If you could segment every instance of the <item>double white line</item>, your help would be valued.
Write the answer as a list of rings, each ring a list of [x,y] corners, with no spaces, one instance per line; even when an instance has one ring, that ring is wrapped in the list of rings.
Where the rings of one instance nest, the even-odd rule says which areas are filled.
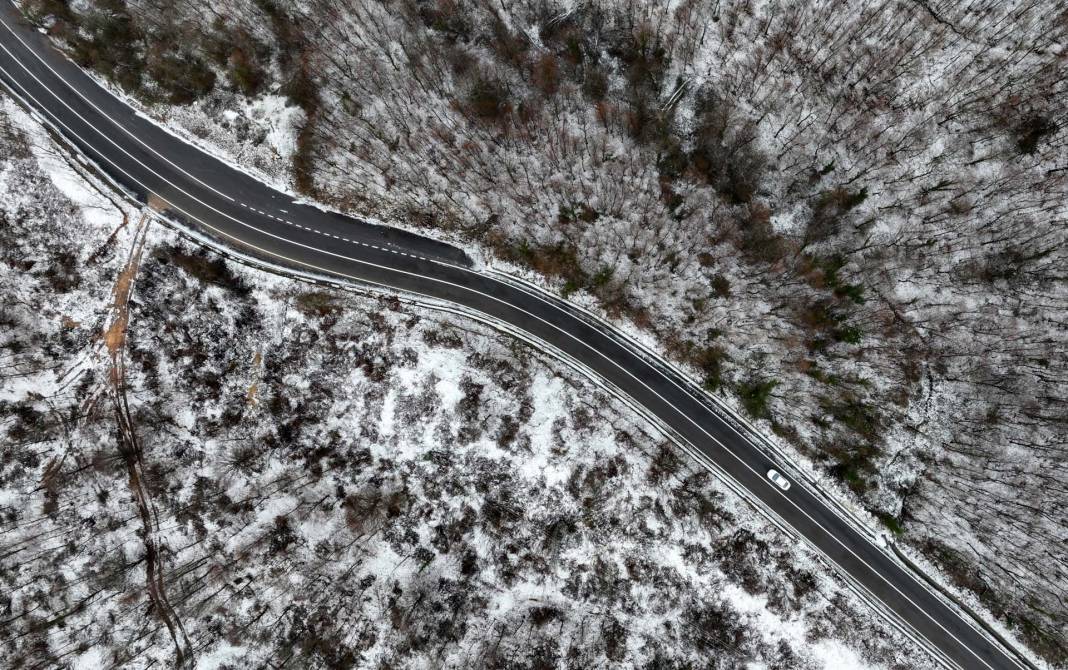
[[[517,311],[547,326],[579,344],[611,364],[692,425],[706,437],[721,448],[783,500],[860,563],[953,640],[962,648],[968,650],[978,663],[990,670],[997,670],[947,629],[933,616],[922,608],[830,531],[825,528],[788,496],[765,480],[762,473],[756,470],[696,421],[622,365],[595,347],[560,327],[520,307],[473,288],[441,279],[364,260],[294,241],[267,231],[236,218],[203,201],[167,179],[135,157],[58,96],[4,45],[0,45],[4,52],[60,104],[128,158],[185,196],[218,215],[238,225],[281,242],[358,265],[408,276],[461,290]],[[18,35],[1,17],[0,19],[8,33],[77,95],[103,118],[180,172],[204,187],[231,202],[236,202],[233,198],[216,190],[171,161],[110,117],[72,85],[68,83]],[[274,257],[289,263],[329,275],[337,276],[360,283],[373,285],[388,289],[396,289],[388,284],[325,268],[253,245],[169,203],[178,212],[218,235],[270,257]],[[22,86],[11,74],[7,73],[13,85],[22,91],[11,90],[13,94],[48,116],[49,125],[65,129],[67,135],[79,139],[85,146],[93,147],[99,155],[117,171],[150,194],[165,200],[100,151],[93,144],[77,134],[52,111],[50,106],[45,105]],[[911,631],[914,638],[932,651],[941,663],[950,667],[961,667],[938,650],[918,629],[894,611],[895,616]],[[640,363],[678,388],[685,391],[677,382],[617,342],[611,342]],[[544,304],[550,306],[569,318],[577,320],[575,316],[542,295],[524,291]],[[844,574],[853,577],[840,564],[823,551],[809,538],[804,537],[811,547]],[[429,259],[433,263],[453,268],[485,280],[496,281],[472,270],[455,264]],[[403,289],[431,300],[441,300],[434,296],[416,291]],[[854,578],[854,582],[874,600],[880,600]],[[1024,667],[1006,654],[1006,659],[1018,668]],[[923,589],[928,589],[909,574],[916,585]],[[955,616],[955,612],[945,605],[945,611]],[[703,453],[701,449],[691,443],[689,447]],[[712,415],[718,421],[729,426],[728,422]],[[870,542],[866,537],[856,534],[865,542]],[[740,435],[731,425],[731,430]],[[999,648],[992,643],[991,648]]]

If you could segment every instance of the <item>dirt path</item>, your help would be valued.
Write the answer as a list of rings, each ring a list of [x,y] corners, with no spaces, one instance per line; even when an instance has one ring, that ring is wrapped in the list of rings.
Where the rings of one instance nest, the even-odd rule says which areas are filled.
[[[148,227],[148,216],[142,216],[134,235],[134,241],[126,264],[118,276],[113,291],[114,299],[111,318],[103,334],[103,339],[110,357],[109,372],[110,389],[119,431],[119,450],[127,469],[128,485],[137,506],[142,525],[141,535],[145,546],[146,587],[150,605],[150,613],[160,618],[168,630],[176,649],[176,667],[191,667],[193,663],[192,647],[180,618],[169,602],[163,576],[165,572],[160,551],[159,514],[144,483],[143,451],[129,406],[126,386],[124,353],[129,319],[129,301],[144,249]]]

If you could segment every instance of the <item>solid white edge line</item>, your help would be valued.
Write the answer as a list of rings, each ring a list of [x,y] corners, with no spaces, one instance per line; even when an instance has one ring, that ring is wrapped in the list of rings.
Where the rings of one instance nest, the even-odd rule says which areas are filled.
[[[358,259],[353,258],[294,241],[257,228],[245,222],[239,220],[225,213],[189,194],[184,190],[165,179],[153,170],[131,156],[133,160],[165,182],[173,186],[192,200],[224,217],[232,220],[239,225],[246,227],[266,236],[277,239],[286,244],[304,248],[317,253],[335,257],[358,264],[372,267],[389,272],[407,275],[430,281],[447,285],[479,295],[517,310],[557,330],[601,356],[631,377],[678,414],[695,425],[698,429],[738,461],[746,468],[758,476],[763,481],[759,474],[733,452],[727,448],[716,438],[703,429],[700,425],[688,416],[680,411],[651,388],[620,365],[589,345],[556,326],[522,309],[476,290],[443,280]],[[174,209],[192,220],[226,238],[233,240],[241,245],[297,265],[307,267],[327,274],[346,278],[353,281],[366,283],[397,291],[397,287],[337,271],[324,268],[271,251],[245,241],[218,228],[179,208],[168,202]],[[898,589],[876,570],[846,546],[836,537],[776,488],[768,484],[771,489],[782,497],[818,528],[822,530],[826,536],[840,545],[860,563],[866,566],[872,574],[877,576],[885,582],[918,611],[925,615],[963,648],[969,650],[975,655],[973,651],[947,630],[929,614],[913,602],[909,597],[902,593]],[[116,169],[151,194],[167,202],[167,201],[109,159],[105,157]],[[917,636],[927,639],[901,616],[891,611],[900,620],[902,624],[914,630]],[[55,122],[67,129],[71,134],[85,142],[83,138],[72,132],[69,127],[56,117]],[[848,571],[843,569],[836,561],[830,559],[832,564],[836,565],[843,574],[849,575]],[[811,540],[794,529],[798,536],[802,537],[812,546]],[[978,660],[992,670],[991,666],[976,655]],[[39,105],[39,101],[23,89],[23,91]],[[37,80],[44,90],[51,93],[50,89]],[[99,132],[95,127],[83,118],[84,122],[90,127]],[[819,553],[825,555],[819,548],[813,545],[812,548]],[[431,298],[415,291],[409,292]],[[928,644],[937,649],[935,645],[928,640]],[[955,663],[950,662],[953,667],[960,667]],[[376,245],[364,245],[377,249]],[[945,659],[939,658],[941,662],[946,663]],[[16,80],[15,84],[23,88]],[[408,289],[398,289],[404,292]]]
[[[131,155],[109,138],[103,135],[100,130],[77,112],[72,109],[49,89],[46,85],[24,66],[22,68],[47,92],[58,99],[61,104],[81,119],[83,123],[97,131],[99,135],[103,136],[121,151],[147,171],[159,177],[161,181],[170,185],[194,202],[198,202],[206,208],[245,227],[264,235],[278,239],[286,244],[304,248],[314,252],[330,255],[343,260],[373,267],[380,269],[448,285],[501,303],[505,306],[519,311],[556,330],[602,357],[636,381],[667,406],[675,410],[676,414],[690,422],[702,433],[718,445],[727,453],[731,454],[744,468],[750,470],[762,481],[767,481],[759,477],[759,473],[742,460],[737,454],[725,447],[721,441],[704,430],[704,427],[679,410],[656,391],[652,389],[641,380],[616,362],[595,348],[572,335],[565,330],[552,324],[533,314],[497,298],[474,290],[469,287],[408,271],[350,258],[349,256],[302,244],[257,228],[250,224],[235,218],[222,212],[217,208],[206,203],[182,188],[171,182],[136,158]],[[931,622],[942,629],[944,633],[958,643],[962,649],[966,649],[974,655],[979,662],[989,668],[992,668],[972,650],[942,625],[925,610],[913,602],[911,598],[903,593],[881,574],[860,557],[833,534],[821,525],[810,515],[800,508],[798,504],[783,494],[782,490],[767,484],[775,493],[781,496],[801,514],[810,521],[833,541],[842,546],[856,560],[867,567],[871,574],[878,576],[882,580],[918,611],[922,612]],[[358,281],[361,280],[357,277],[347,275],[341,272],[290,259],[286,256],[279,253],[274,253],[241,240],[237,237],[225,233],[202,220],[184,211],[178,207],[174,207],[177,211],[190,218],[201,223],[205,227],[232,239],[243,245],[282,259],[291,263],[296,263],[335,275]],[[165,202],[169,202],[143,184],[110,159],[105,157],[111,165],[143,188]],[[89,145],[94,145],[75,133],[57,117],[56,122],[63,126],[72,135]],[[10,50],[0,45],[15,62],[21,64]],[[34,96],[24,89],[22,89],[40,108],[41,104]],[[646,366],[658,373],[657,369],[652,368],[646,362]],[[375,245],[371,245],[372,248],[384,251]],[[15,81],[16,85],[21,89],[21,84]],[[54,116],[53,112],[48,110],[48,114]],[[842,571],[848,575],[848,571]],[[842,566],[838,565],[840,571]]]
[[[103,136],[134,161],[139,164],[147,171],[153,174],[168,184],[194,201],[224,217],[230,219],[239,225],[244,226],[264,235],[277,239],[283,243],[307,249],[314,252],[334,257],[359,264],[365,265],[390,272],[407,275],[430,281],[447,285],[476,294],[495,302],[498,302],[506,306],[521,312],[534,319],[543,323],[569,337],[597,354],[632,378],[649,392],[656,397],[667,406],[672,408],[678,415],[684,418],[695,426],[699,431],[705,435],[733,457],[744,467],[756,475],[776,493],[782,497],[802,515],[810,521],[815,526],[819,528],[831,539],[836,542],[859,562],[864,565],[870,570],[872,574],[877,576],[907,602],[911,604],[916,610],[923,613],[926,617],[946,634],[960,645],[962,649],[967,649],[981,663],[988,668],[994,669],[975,653],[976,652],[959,640],[955,635],[948,630],[924,609],[920,607],[878,571],[873,568],[840,540],[837,536],[831,533],[780,490],[765,481],[763,477],[736,454],[724,445],[716,438],[705,430],[700,424],[676,408],[658,393],[623,367],[593,347],[572,335],[566,331],[543,319],[520,308],[505,302],[499,299],[471,288],[456,284],[443,280],[408,271],[395,269],[368,261],[353,258],[300,243],[278,236],[239,220],[200,200],[172,182],[166,179],[149,167],[120,147],[112,140],[104,135],[100,130],[79,114],[72,109],[53,92],[31,72],[23,66],[27,73],[46,91],[58,100],[74,114],[80,118],[87,125]],[[236,237],[228,234],[220,230],[198,218],[184,211],[179,208],[175,207],[176,210],[212,230],[245,246],[249,247],[266,254],[280,258],[284,260],[318,270],[326,273],[344,277],[352,280],[365,282],[388,287],[389,285],[382,284],[369,280],[361,279],[357,277],[340,272],[318,267],[312,264],[296,260],[274,252],[269,251],[243,241]],[[167,201],[158,194],[154,193],[138,180],[124,170],[119,166],[109,159],[104,158],[117,169],[148,192],[165,201]],[[68,126],[56,117],[55,122],[67,129],[70,133],[90,146],[94,146],[83,138],[72,132]],[[21,66],[21,62],[7,48],[0,45],[9,55],[13,60]],[[16,81],[14,81],[26,94],[41,106],[39,101],[30,94]],[[17,35],[15,35],[28,51],[40,60],[40,57],[25,45]],[[648,367],[662,376],[664,375],[644,361],[641,361]],[[1004,655],[1013,663],[1018,665],[1014,658]],[[14,33],[7,24],[0,20],[10,32]],[[385,251],[374,245],[370,245],[373,249]],[[471,271],[461,266],[452,266],[466,270],[471,273]],[[94,106],[101,115],[106,117],[99,109]],[[107,118],[113,124],[117,124],[113,119]],[[998,646],[992,644],[992,647],[1000,650]],[[54,116],[50,109],[47,114]],[[448,263],[440,263],[443,265],[453,265]],[[229,200],[234,201],[228,196],[224,196]],[[56,77],[62,79],[57,73]],[[947,611],[952,611],[948,606]],[[848,571],[842,570],[844,572],[848,574]],[[181,171],[184,172],[181,168],[177,168]],[[908,625],[911,626],[908,622],[904,622]],[[192,147],[198,150],[200,148]],[[927,591],[926,587],[922,587]],[[313,231],[317,233],[320,231]],[[200,181],[193,178],[196,181]]]
[[[596,353],[631,377],[678,414],[690,422],[725,451],[730,454],[744,467],[760,477],[758,473],[717,439],[706,431],[695,421],[680,411],[658,393],[620,365],[589,345],[556,326],[522,309],[476,290],[439,279],[360,260],[300,243],[295,242],[260,229],[239,220],[202,201],[163,177],[117,145],[116,147],[145,169],[204,207],[232,220],[240,225],[247,227],[261,234],[277,239],[283,243],[305,248],[314,252],[336,257],[348,261],[373,267],[390,272],[407,275],[452,286],[456,288],[474,293],[517,310],[557,330]],[[843,543],[779,490],[773,487],[773,491],[784,497],[786,501],[818,528],[824,532],[826,536],[839,544],[859,562],[867,567],[873,575],[877,575],[918,611],[922,613],[951,638],[955,640],[961,647],[972,652],[980,662],[987,666],[991,667],[936,620],[928,613],[917,605],[907,596],[882,575]],[[179,212],[206,227],[222,235],[263,253],[281,258],[288,261],[334,275],[341,276],[357,281],[361,281],[358,277],[316,266],[312,264],[296,260],[243,241],[236,237],[228,234],[177,207],[173,207]],[[167,200],[154,192],[119,166],[109,159],[105,157],[114,167],[148,192],[166,202]],[[60,100],[66,106],[88,126],[102,135],[104,134],[91,123]],[[76,134],[64,123],[56,117],[55,121],[67,129],[70,133],[90,146],[93,145]],[[31,72],[26,70],[38,83],[43,89],[54,96],[53,92]],[[16,80],[15,84],[22,88],[24,93],[34,100],[40,107],[40,102],[20,85]],[[16,63],[21,64],[6,47],[2,47]],[[370,280],[362,280],[366,282],[387,286]],[[369,245],[373,248],[380,249],[374,245]],[[849,571],[841,570],[847,575]],[[49,115],[55,115],[49,110]]]
[[[507,322],[458,304],[362,279],[345,280],[332,273],[314,273],[279,264],[240,252],[203,233],[154,213],[157,220],[198,244],[206,246],[224,257],[254,268],[367,296],[395,296],[404,302],[466,318],[517,339],[585,375],[589,382],[615,397],[650,424],[653,430],[661,432],[695,460],[697,465],[707,470],[726,487],[752,506],[755,511],[787,536],[796,538],[800,535],[774,511],[760,503],[751,492],[730,476],[715,462],[648,409],[583,363],[550,344]],[[883,618],[890,627],[925,650],[939,663],[948,667],[959,667],[940,650],[916,632],[883,602],[848,573],[843,571],[821,550],[807,543],[818,559],[840,575],[848,589]]]
[[[220,192],[174,163],[102,111],[101,109],[55,71],[49,63],[42,58],[0,17],[0,23],[22,44],[24,48],[32,54],[61,81],[79,97],[117,128],[128,135],[147,149],[193,180],[222,197],[229,200],[234,201],[229,195]],[[105,88],[101,87],[120,104],[133,110],[129,103],[116,96]],[[21,11],[17,6],[15,11]],[[49,43],[50,48],[55,47]]]
[[[387,271],[416,277],[427,280],[452,286],[473,293],[480,295],[493,301],[499,302],[544,323],[554,329],[557,330],[601,356],[633,378],[678,414],[692,423],[703,433],[738,461],[747,469],[759,476],[759,474],[749,466],[731,450],[727,448],[716,438],[703,429],[700,425],[688,416],[677,409],[669,402],[624,368],[614,361],[584,342],[556,326],[522,309],[509,304],[505,302],[476,290],[432,277],[393,268],[327,251],[319,248],[299,243],[263,230],[235,218],[200,200],[183,189],[165,179],[160,175],[150,168],[131,156],[132,161],[140,164],[149,172],[155,175],[165,182],[173,186],[192,200],[198,202],[206,208],[215,212],[225,218],[229,218],[239,225],[249,228],[263,235],[277,239],[284,243],[299,247],[302,247],[314,252],[343,259],[352,262],[373,267]],[[211,230],[224,237],[231,239],[240,244],[258,251],[267,255],[276,257],[291,263],[311,268],[331,275],[343,277],[354,281],[367,283],[377,285],[389,289],[398,290],[394,287],[391,287],[387,284],[383,284],[372,280],[364,279],[338,271],[326,269],[303,261],[300,261],[246,242],[235,236],[229,234],[207,223],[195,216],[177,207],[173,208],[190,219],[196,221],[201,225]],[[893,589],[898,592],[903,599],[908,602],[918,611],[923,613],[945,632],[948,636],[955,640],[962,648],[968,649],[969,648],[931,617],[928,613],[917,605],[907,596],[902,593],[882,575],[863,560],[847,547],[833,534],[816,521],[790,499],[786,498],[787,501],[804,516],[810,520],[814,525],[822,530],[827,537],[836,542],[844,548],[851,554],[862,564],[866,566],[873,575],[876,575],[885,582]],[[146,186],[108,158],[104,158],[133,182],[137,183],[148,192],[159,197],[161,197],[150,190]],[[811,544],[811,541],[795,529],[795,533],[806,540],[814,550],[823,555],[827,555],[823,551]],[[68,126],[56,117],[55,122],[67,129],[69,132],[88,144],[85,139],[72,132]],[[913,626],[897,613],[890,610],[890,612],[900,620],[902,624],[914,630]],[[838,566],[839,570],[845,575],[849,575],[849,572],[845,570],[835,561],[831,560],[831,563]],[[83,118],[83,121],[90,127],[99,132],[93,125]],[[38,80],[38,82],[45,91],[51,92],[43,83]],[[30,94],[26,92],[36,103],[40,104],[40,102]],[[782,496],[782,492],[772,487],[773,491]],[[927,639],[916,630],[916,635],[923,639]],[[937,647],[928,641],[929,646],[937,649]],[[380,248],[374,245],[365,245],[376,249]],[[21,84],[16,81],[15,84],[22,88]],[[940,661],[945,662],[945,659],[939,659]],[[953,662],[952,666],[957,666]],[[989,666],[979,659],[985,665]],[[764,478],[760,478],[762,482]]]
[[[792,457],[762,436],[761,432],[716,396],[702,391],[689,381],[690,377],[675,365],[626,332],[615,327],[583,306],[568,302],[562,307],[545,296],[556,297],[531,282],[498,269],[488,268],[487,273],[540,301],[557,309],[585,321],[594,329],[608,328],[618,343],[639,358],[644,358],[650,367],[662,366],[667,372],[664,376],[680,391],[689,396],[712,412],[727,414],[718,418],[737,436],[759,451],[765,452],[764,444],[777,459],[790,466],[797,478],[814,497],[819,496],[829,498],[834,504],[826,504],[820,501],[823,506],[863,534],[875,532],[854,513],[838,504],[835,498],[821,491],[808,473],[793,462]],[[873,547],[882,550],[870,537],[865,537]],[[744,431],[733,423],[739,423]]]

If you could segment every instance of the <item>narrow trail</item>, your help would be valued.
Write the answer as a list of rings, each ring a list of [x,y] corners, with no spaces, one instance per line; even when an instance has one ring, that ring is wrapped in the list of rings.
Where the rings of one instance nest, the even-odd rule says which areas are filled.
[[[118,428],[119,442],[118,448],[125,464],[128,476],[128,486],[136,504],[142,524],[141,534],[145,548],[146,588],[150,604],[149,613],[159,617],[167,628],[176,649],[176,667],[191,667],[193,663],[192,646],[181,620],[169,601],[163,576],[165,572],[160,550],[162,544],[158,512],[144,483],[144,467],[143,451],[129,405],[125,375],[125,346],[129,320],[129,301],[144,249],[149,219],[146,213],[138,222],[133,244],[126,264],[117,278],[113,291],[114,299],[111,319],[102,336],[110,357],[109,372],[109,384]]]

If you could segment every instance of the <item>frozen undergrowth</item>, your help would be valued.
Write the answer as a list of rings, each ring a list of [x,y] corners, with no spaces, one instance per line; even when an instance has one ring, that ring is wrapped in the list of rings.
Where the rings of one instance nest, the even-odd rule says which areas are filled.
[[[22,113],[6,102],[0,121],[3,239],[4,382],[0,391],[4,451],[0,471],[3,565],[4,657],[12,666],[91,667],[172,664],[178,649],[202,668],[245,666],[270,660],[320,667],[631,666],[660,662],[660,667],[839,668],[924,666],[804,550],[786,544],[784,538],[601,391],[551,360],[472,323],[374,298],[323,290],[224,262],[152,225],[130,304],[123,378],[128,408],[118,415],[102,332],[112,316],[113,286],[136,236],[141,213],[120,207],[75,172]],[[152,514],[138,515],[131,471]],[[140,462],[132,465],[126,449],[136,442]],[[132,426],[135,442],[115,429]]]
[[[633,321],[673,354],[853,495],[1054,663],[1066,660],[1066,571],[1066,529],[1054,512],[1065,506],[1065,320],[1065,150],[1063,55],[1067,22],[1038,3],[983,1],[969,5],[899,0],[863,4],[762,2],[724,7],[718,2],[455,3],[312,0],[293,5],[227,0],[225,21],[203,7],[148,0],[79,4],[74,14],[44,0],[23,3],[88,62],[237,161],[252,163],[230,133],[249,96],[287,97],[304,115],[289,114],[295,150],[290,172],[272,157],[272,178],[334,207],[447,236],[538,272],[549,285]],[[190,84],[202,86],[199,99],[186,108]]]

